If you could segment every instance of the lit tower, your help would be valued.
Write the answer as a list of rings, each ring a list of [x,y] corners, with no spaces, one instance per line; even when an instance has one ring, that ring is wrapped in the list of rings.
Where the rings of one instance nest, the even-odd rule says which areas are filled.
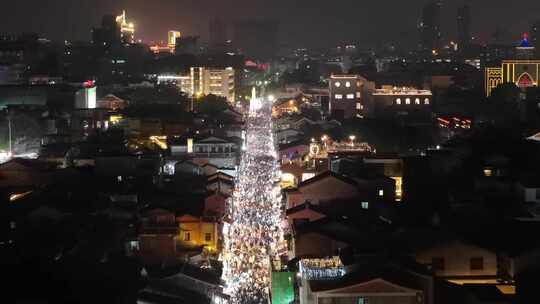
[[[181,36],[181,32],[172,30],[168,32],[168,46],[172,53],[173,52],[174,52],[176,45],[177,38],[180,38]]]
[[[126,14],[126,10],[123,10],[121,15],[120,15],[116,17],[116,21],[120,29],[122,43],[128,44],[136,42],[135,41],[135,30],[133,22],[127,22]]]
[[[471,31],[471,27],[470,10],[468,5],[465,5],[458,8],[457,13],[457,30],[458,46],[460,50],[466,49],[468,45],[470,45],[472,38]]]

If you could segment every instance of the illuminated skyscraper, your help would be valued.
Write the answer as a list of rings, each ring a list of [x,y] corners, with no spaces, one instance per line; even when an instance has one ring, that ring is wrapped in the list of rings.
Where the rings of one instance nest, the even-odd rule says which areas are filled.
[[[117,16],[116,18],[116,22],[118,25],[120,29],[120,35],[122,43],[128,44],[136,42],[135,41],[135,28],[133,22],[127,22],[126,14],[125,10],[123,10],[121,15]]]
[[[440,49],[442,36],[441,27],[441,18],[442,0],[431,0],[424,5],[422,13],[422,20],[420,25],[422,38],[421,42],[421,46],[423,50],[436,50]]]
[[[463,5],[465,6],[458,7],[457,14],[457,40],[459,49],[462,50],[466,48],[470,44],[472,39],[471,32],[471,27],[470,10],[468,5]]]
[[[172,30],[168,32],[168,46],[171,50],[173,53],[175,48],[177,39],[181,37],[181,32]]]

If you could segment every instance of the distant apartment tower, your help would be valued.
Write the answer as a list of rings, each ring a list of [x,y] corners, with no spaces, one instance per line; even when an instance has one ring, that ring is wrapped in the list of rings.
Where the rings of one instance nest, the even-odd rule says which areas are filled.
[[[442,0],[431,0],[424,5],[422,13],[422,20],[420,25],[421,33],[421,45],[423,50],[436,50],[440,49],[442,36],[441,27],[441,18]]]
[[[274,56],[277,51],[277,43],[278,29],[275,20],[271,21],[255,19],[244,19],[242,20],[237,20],[234,24],[234,37],[233,44],[245,55],[260,60],[265,60]]]
[[[103,48],[108,48],[113,45],[117,45],[120,44],[121,38],[120,28],[118,24],[114,15],[105,15],[102,19],[101,28],[92,28],[92,44],[99,46]]]
[[[210,20],[209,29],[210,46],[213,47],[220,47],[226,44],[227,38],[227,27],[225,23],[221,18],[217,17]]]
[[[331,75],[329,82],[329,92],[330,96],[329,101],[329,112],[331,116],[339,120],[352,118],[362,114],[364,107],[362,103],[362,92],[365,79],[357,75]]]
[[[199,37],[197,36],[182,36],[176,38],[175,53],[176,54],[189,54],[194,55],[198,53],[198,43]]]
[[[530,43],[534,46],[536,47],[536,53],[535,55],[540,58],[540,20],[538,20],[531,26],[530,39]]]
[[[471,24],[470,9],[468,5],[465,5],[457,8],[457,35],[458,49],[462,50],[466,49],[470,44],[472,39],[471,30]]]
[[[168,41],[167,45],[171,51],[174,51],[176,44],[177,39],[181,37],[181,32],[172,30],[168,32]]]

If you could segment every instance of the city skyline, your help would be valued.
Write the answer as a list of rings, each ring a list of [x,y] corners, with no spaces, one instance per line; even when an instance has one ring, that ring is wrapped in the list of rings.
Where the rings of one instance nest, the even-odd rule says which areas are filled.
[[[422,14],[422,8],[426,1],[416,0],[405,3],[392,3],[393,9],[388,9],[389,1],[366,2],[359,3],[349,0],[343,0],[333,5],[334,9],[328,9],[329,3],[320,0],[307,2],[302,0],[292,4],[279,0],[270,4],[260,1],[250,2],[243,0],[235,0],[235,5],[225,4],[209,0],[174,2],[166,0],[153,1],[151,5],[146,2],[136,0],[128,1],[82,1],[75,3],[65,0],[56,0],[46,6],[33,0],[6,3],[6,7],[0,14],[4,24],[0,31],[9,33],[36,32],[44,37],[54,40],[90,40],[90,29],[100,24],[101,17],[106,14],[119,14],[125,8],[130,19],[134,21],[137,32],[137,38],[146,41],[166,40],[168,30],[179,30],[187,34],[200,36],[204,42],[209,40],[209,21],[218,15],[227,22],[239,19],[262,18],[275,21],[280,27],[280,44],[295,47],[305,46],[309,47],[328,46],[341,43],[358,42],[368,45],[384,43],[393,43],[409,46],[416,37],[417,26]],[[477,0],[473,1],[444,2],[442,13],[442,26],[443,38],[456,39],[456,18],[457,8],[465,3],[471,5],[471,32],[481,42],[488,42],[496,28],[505,29],[501,39],[506,43],[518,41],[522,32],[528,31],[540,12],[540,3],[522,3],[518,7],[502,1]],[[37,8],[43,13],[28,20],[24,19],[24,13]],[[508,15],[519,16],[519,18],[503,18]],[[314,28],[306,32],[306,25],[310,25]],[[502,20],[513,20],[506,23],[498,23]],[[321,42],[321,35],[328,38]]]

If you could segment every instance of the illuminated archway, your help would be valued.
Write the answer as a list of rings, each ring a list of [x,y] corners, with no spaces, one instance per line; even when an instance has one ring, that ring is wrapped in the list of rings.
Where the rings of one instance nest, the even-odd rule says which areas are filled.
[[[525,72],[518,77],[518,79],[516,83],[517,86],[521,88],[533,87],[535,84],[532,77],[529,73]]]

